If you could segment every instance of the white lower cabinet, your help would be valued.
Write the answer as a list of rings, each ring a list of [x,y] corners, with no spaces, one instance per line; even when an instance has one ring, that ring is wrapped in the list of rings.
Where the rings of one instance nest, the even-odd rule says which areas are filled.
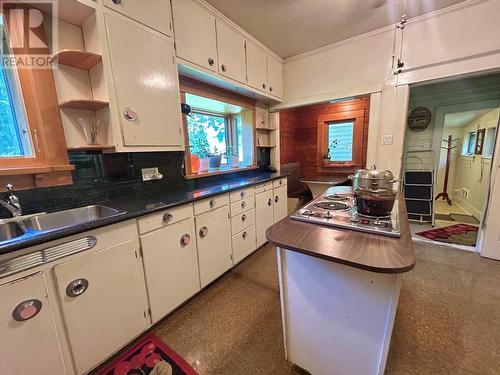
[[[0,374],[4,375],[33,374],[65,374],[66,372],[57,335],[50,302],[43,274],[36,274],[12,282],[8,284],[0,286]]]
[[[62,313],[68,335],[70,346],[76,369],[78,374],[86,373],[119,349],[147,328],[148,323],[145,312],[147,308],[144,299],[144,280],[140,277],[139,264],[137,259],[139,248],[138,238],[125,242],[68,262],[56,265],[53,270],[60,299]]]
[[[194,219],[191,217],[182,221],[175,223],[141,236],[146,283],[153,325],[200,290],[200,284],[194,224]]]
[[[287,193],[287,185],[284,185],[273,189],[273,205],[274,205],[273,209],[274,223],[275,223],[286,217],[288,212]]]
[[[273,194],[273,190],[271,189],[255,195],[255,213],[256,217],[255,220],[256,226],[256,246],[259,247],[266,243],[265,233],[268,228],[273,225],[274,221],[273,206],[274,198]]]
[[[256,250],[256,238],[255,227],[256,226],[252,225],[232,237],[232,242],[233,256],[234,264],[238,263],[246,257]]]
[[[229,214],[228,206],[224,206],[211,211],[209,211],[196,216],[195,220],[196,224],[197,242],[199,265],[201,287],[205,286],[228,270],[233,266],[231,246],[231,238]]]

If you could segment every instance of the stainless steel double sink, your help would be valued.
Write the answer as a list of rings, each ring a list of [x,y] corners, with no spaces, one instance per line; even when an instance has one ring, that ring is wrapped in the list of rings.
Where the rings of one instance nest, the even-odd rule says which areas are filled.
[[[8,241],[24,235],[28,230],[39,232],[47,232],[92,222],[96,220],[103,219],[123,214],[126,212],[105,206],[99,205],[90,205],[83,207],[76,208],[50,213],[38,214],[4,220],[0,223],[0,242]]]

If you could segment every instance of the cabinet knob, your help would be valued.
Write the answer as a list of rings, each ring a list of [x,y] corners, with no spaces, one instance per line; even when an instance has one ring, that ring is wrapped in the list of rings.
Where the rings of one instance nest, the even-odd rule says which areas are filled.
[[[241,202],[241,207],[243,210],[246,206],[246,202],[242,201],[244,202]]]
[[[214,201],[213,199],[209,201],[209,206],[210,208],[214,208],[216,203],[215,200]]]
[[[119,5],[117,4],[121,4],[121,0],[112,0],[113,3]]]
[[[262,84],[262,88],[265,89],[266,89],[266,84]]]
[[[16,306],[12,313],[13,319],[17,321],[25,321],[30,319],[37,315],[41,311],[42,305],[42,301],[35,299],[31,299],[22,302]]]
[[[72,280],[74,281],[70,282],[66,288],[66,292],[67,296],[72,297],[77,297],[81,295],[88,289],[89,283],[87,279],[81,278],[80,279]]]
[[[213,66],[214,64],[214,59],[213,58],[209,58],[208,60],[209,66]]]
[[[226,72],[227,68],[226,69],[226,65],[222,64],[221,67],[222,72]]]
[[[272,201],[271,197],[268,201],[268,206],[271,206],[272,205]]]
[[[180,242],[181,247],[184,247],[190,244],[191,240],[191,236],[189,234],[185,234],[181,237]]]
[[[205,226],[203,227],[199,230],[199,236],[202,238],[206,237],[208,234],[208,228]]]
[[[244,231],[242,235],[243,239],[246,239],[248,235],[246,231],[245,232]]]
[[[274,91],[273,90],[272,86],[270,86],[269,89],[270,92]]]
[[[247,218],[246,214],[242,215],[242,218],[241,218],[243,222],[245,222]]]
[[[280,199],[279,198],[278,196],[275,196],[275,203],[278,203]]]
[[[124,118],[128,121],[133,122],[137,121],[138,117],[138,116],[137,112],[132,108],[128,107],[124,109],[123,114]]]
[[[245,197],[245,192],[243,191],[241,192],[240,193],[240,197],[243,198]]]
[[[164,223],[168,223],[172,221],[174,217],[173,216],[170,212],[168,212],[163,215],[163,221]]]

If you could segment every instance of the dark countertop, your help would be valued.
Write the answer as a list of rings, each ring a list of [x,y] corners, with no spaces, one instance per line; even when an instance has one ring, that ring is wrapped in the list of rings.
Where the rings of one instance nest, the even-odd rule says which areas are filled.
[[[24,235],[2,243],[0,247],[0,256],[9,253],[32,246],[77,234],[112,224],[128,220],[206,198],[287,176],[287,174],[263,172],[250,177],[240,178],[210,183],[192,190],[186,185],[162,191],[148,192],[137,192],[132,195],[120,196],[93,203],[104,205],[124,211],[123,214],[78,225],[46,232],[29,231]]]
[[[346,229],[340,229],[297,221],[286,218],[275,224],[267,230],[266,237],[271,243],[281,248],[298,252],[330,261],[365,270],[380,273],[402,273],[410,271],[415,265],[415,258],[405,202],[401,193],[399,199],[399,209],[401,224],[401,238],[394,238],[380,235],[364,233]]]

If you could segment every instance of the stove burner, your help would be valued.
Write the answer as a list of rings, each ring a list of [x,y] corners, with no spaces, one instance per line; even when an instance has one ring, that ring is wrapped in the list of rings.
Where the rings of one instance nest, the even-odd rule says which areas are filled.
[[[325,199],[335,201],[346,201],[350,199],[349,195],[335,194],[331,194],[333,195],[328,195],[324,196]]]
[[[329,210],[334,211],[347,210],[350,208],[347,204],[339,202],[334,202],[336,201],[331,202],[325,201],[321,201],[323,202],[314,203],[313,206],[320,209]]]

